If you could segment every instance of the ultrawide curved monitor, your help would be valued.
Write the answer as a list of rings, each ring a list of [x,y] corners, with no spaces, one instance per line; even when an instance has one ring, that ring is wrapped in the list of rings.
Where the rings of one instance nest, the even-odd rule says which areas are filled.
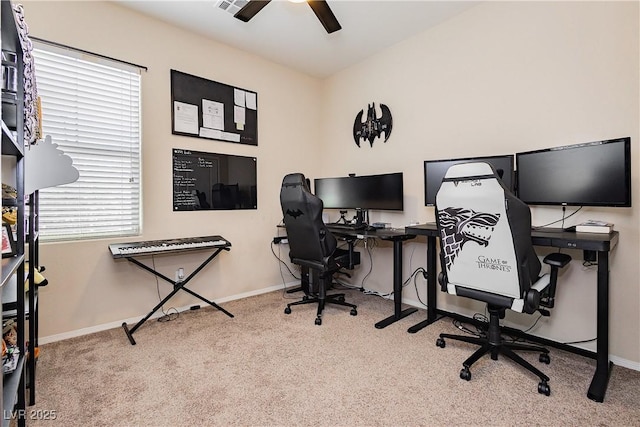
[[[403,210],[403,173],[386,174],[329,178],[318,178],[314,180],[314,191],[316,196],[323,200],[324,208],[330,209],[395,210]]]

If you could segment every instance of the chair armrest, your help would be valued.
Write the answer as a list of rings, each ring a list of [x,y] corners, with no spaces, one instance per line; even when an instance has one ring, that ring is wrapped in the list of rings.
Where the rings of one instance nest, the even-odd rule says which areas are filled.
[[[543,262],[553,267],[562,268],[566,266],[572,259],[571,255],[557,252],[549,254],[543,259]]]
[[[323,272],[327,270],[327,264],[324,262],[322,262],[297,258],[293,258],[292,260],[291,258],[292,263],[319,271],[319,272]]]
[[[441,291],[446,292],[447,292],[448,284],[447,279],[445,274],[441,271],[438,275],[438,283],[440,284],[441,290]]]
[[[544,263],[551,266],[550,279],[549,285],[543,294],[539,305],[549,308],[553,308],[555,303],[556,286],[558,277],[558,269],[566,266],[572,259],[570,255],[562,253],[557,252],[546,255],[543,261]]]

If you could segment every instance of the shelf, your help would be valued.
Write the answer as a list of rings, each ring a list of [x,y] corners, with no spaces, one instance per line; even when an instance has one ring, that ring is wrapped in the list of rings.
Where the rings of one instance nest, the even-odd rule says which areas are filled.
[[[0,124],[2,157],[14,157],[2,171],[3,180],[8,179],[10,184],[15,186],[17,193],[15,204],[17,211],[17,233],[16,250],[18,255],[2,259],[1,282],[0,294],[3,301],[3,319],[15,318],[18,347],[21,353],[18,360],[18,365],[13,373],[3,374],[1,406],[3,410],[2,426],[15,425],[22,427],[26,425],[25,417],[21,416],[16,420],[10,415],[15,411],[22,416],[25,410],[25,401],[26,365],[30,365],[31,369],[35,368],[35,362],[26,358],[26,337],[37,341],[37,333],[32,333],[31,324],[37,322],[37,307],[34,299],[38,287],[33,286],[33,293],[25,293],[25,279],[27,275],[24,270],[25,257],[25,214],[26,210],[24,188],[25,151],[24,144],[24,69],[22,44],[12,4],[9,0],[1,0],[0,18],[1,46],[2,51],[15,54],[15,62],[6,60],[14,58],[5,57],[1,64],[15,66],[16,82],[16,91],[1,91],[2,113]],[[27,331],[26,313],[30,307],[32,319],[29,323],[29,331]],[[32,383],[35,393],[35,374]],[[34,393],[30,402],[36,401]],[[33,281],[33,276],[29,281],[30,287]],[[37,243],[32,244],[37,250]]]
[[[16,66],[16,62],[14,62],[7,60],[2,59],[1,62],[2,65],[12,66]],[[15,55],[15,52],[6,50],[3,50],[3,54],[4,52],[9,53]]]
[[[2,258],[2,270],[0,286],[4,287],[5,284],[9,281],[11,277],[17,270],[21,266],[24,259],[24,255],[16,255],[15,257],[7,258]]]
[[[2,155],[23,156],[24,152],[24,148],[17,142],[16,138],[13,133],[9,128],[3,120],[0,124],[2,132]]]
[[[21,49],[19,53],[17,48],[21,47],[20,43],[17,28],[13,11],[10,2],[2,1],[2,9],[0,15],[1,20],[2,36],[1,40],[2,44],[1,46],[2,50],[13,52],[22,54]]]
[[[3,286],[1,290],[2,312],[2,318],[13,318],[17,317],[17,289],[16,276],[12,275],[8,282],[8,286]],[[28,292],[25,292],[24,309],[26,319],[28,319],[30,314]],[[34,304],[37,304],[37,289],[34,298]]]
[[[11,414],[17,401],[20,388],[20,384],[24,368],[25,356],[20,354],[16,369],[11,373],[3,374],[3,384],[2,395],[3,411],[2,424],[4,426],[10,426],[11,418],[3,414]]]
[[[4,103],[17,105],[18,102],[17,97],[17,93],[13,91],[3,90],[2,93],[2,102]]]

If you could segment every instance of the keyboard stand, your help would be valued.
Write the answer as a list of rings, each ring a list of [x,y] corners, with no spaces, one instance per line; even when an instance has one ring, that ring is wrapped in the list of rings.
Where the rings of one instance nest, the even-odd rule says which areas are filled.
[[[187,283],[209,263],[223,250],[230,251],[228,247],[223,248],[217,248],[215,252],[210,256],[184,280],[178,282],[171,279],[140,262],[132,256],[127,256],[126,259],[130,262],[166,281],[173,285],[174,289],[143,318],[134,326],[130,330],[125,322],[122,323],[122,326],[132,346],[136,344],[132,334],[143,324],[159,309],[180,290],[183,290],[226,314],[226,315],[232,318],[235,316],[215,303],[186,288]]]

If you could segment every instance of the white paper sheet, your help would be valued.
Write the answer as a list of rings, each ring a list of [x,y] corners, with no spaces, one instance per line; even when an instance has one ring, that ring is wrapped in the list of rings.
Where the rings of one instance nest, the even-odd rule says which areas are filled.
[[[202,101],[203,107],[203,126],[207,128],[215,129],[224,130],[224,103],[203,99]]]
[[[255,110],[257,109],[257,98],[256,93],[252,92],[246,92],[245,94],[246,106],[248,109]]]
[[[198,134],[198,106],[190,104],[174,101],[174,131],[193,134]]]
[[[245,91],[242,90],[237,88],[234,88],[234,104],[238,106],[243,107],[245,106]]]

